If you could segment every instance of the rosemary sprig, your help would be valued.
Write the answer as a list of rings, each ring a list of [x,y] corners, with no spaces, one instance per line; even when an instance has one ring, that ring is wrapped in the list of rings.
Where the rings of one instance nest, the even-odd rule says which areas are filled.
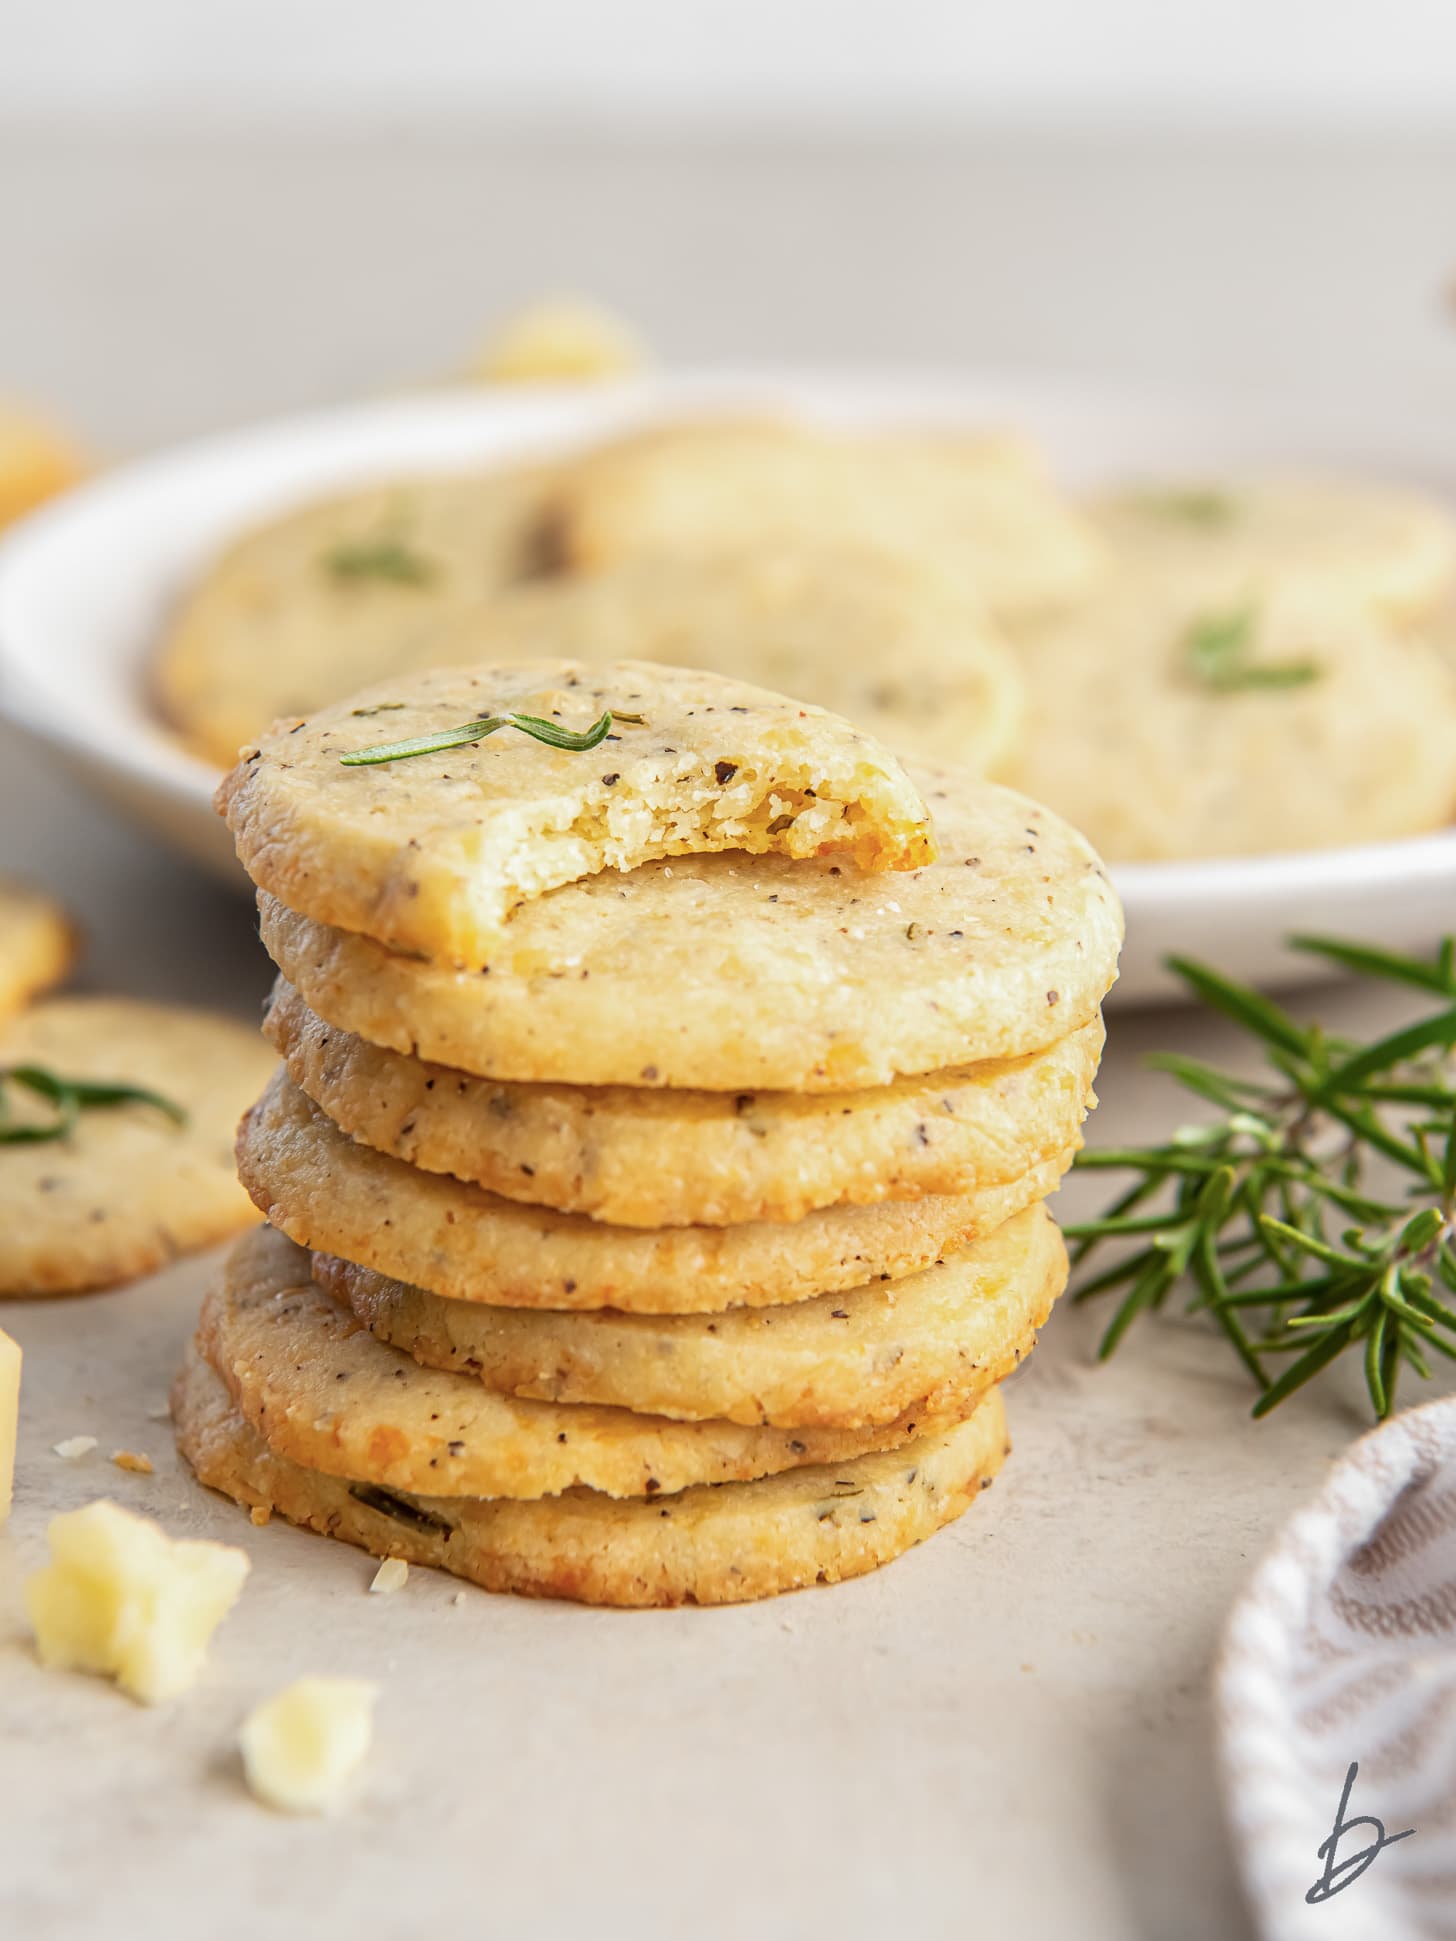
[[[1268,998],[1188,959],[1170,960],[1196,997],[1259,1040],[1271,1075],[1250,1081],[1174,1053],[1150,1061],[1217,1110],[1212,1120],[1180,1128],[1162,1145],[1083,1153],[1080,1168],[1128,1170],[1134,1181],[1099,1219],[1068,1226],[1077,1265],[1105,1241],[1129,1242],[1115,1263],[1076,1288],[1078,1301],[1115,1291],[1121,1298],[1100,1346],[1102,1359],[1110,1355],[1139,1315],[1159,1310],[1175,1288],[1188,1288],[1188,1310],[1207,1312],[1259,1388],[1253,1414],[1261,1418],[1347,1350],[1361,1353],[1370,1401],[1378,1418],[1392,1413],[1402,1366],[1428,1377],[1432,1353],[1456,1359],[1456,939],[1448,938],[1431,960],[1412,959],[1369,946],[1304,936],[1291,945],[1365,978],[1420,990],[1433,1002],[1424,1016],[1365,1045],[1326,1035],[1318,1025],[1304,1026]]]
[[[1225,528],[1233,523],[1240,510],[1238,501],[1232,494],[1216,487],[1189,486],[1185,487],[1148,488],[1137,495],[1137,503],[1146,511],[1184,525],[1208,529]]]
[[[515,728],[549,747],[580,753],[596,747],[608,736],[614,721],[645,726],[645,718],[639,714],[607,710],[588,729],[579,733],[564,729],[553,721],[519,712],[484,717],[447,730],[369,748],[348,751],[339,758],[343,766],[376,765],[447,750],[482,740],[504,727]]]
[[[425,586],[434,579],[436,569],[430,560],[410,548],[402,538],[387,533],[358,540],[341,542],[325,554],[323,564],[334,578],[346,581],[378,579],[409,586]]]
[[[1183,651],[1188,672],[1202,685],[1218,693],[1263,688],[1286,688],[1308,684],[1321,676],[1319,664],[1309,659],[1282,663],[1256,662],[1251,658],[1256,620],[1254,608],[1247,607],[1220,614],[1208,614],[1194,621],[1183,636]]]
[[[18,1065],[0,1069],[0,1145],[36,1144],[63,1140],[75,1129],[82,1110],[140,1103],[162,1112],[178,1125],[185,1124],[187,1115],[179,1106],[159,1093],[143,1087],[62,1077],[44,1066]],[[28,1092],[50,1106],[50,1116],[40,1121],[16,1121],[9,1093],[11,1086]]]

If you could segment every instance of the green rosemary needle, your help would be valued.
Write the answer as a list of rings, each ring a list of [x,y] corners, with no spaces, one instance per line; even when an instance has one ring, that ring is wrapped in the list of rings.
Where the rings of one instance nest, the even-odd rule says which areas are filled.
[[[1368,946],[1306,936],[1291,943],[1360,977],[1420,990],[1433,1001],[1426,1015],[1367,1044],[1344,1040],[1298,1022],[1272,1000],[1201,965],[1177,958],[1171,965],[1199,999],[1250,1034],[1261,1044],[1270,1076],[1253,1080],[1234,1077],[1196,1059],[1165,1053],[1150,1061],[1217,1111],[1210,1121],[1181,1128],[1163,1145],[1084,1152],[1078,1167],[1129,1171],[1134,1180],[1101,1218],[1068,1226],[1075,1266],[1106,1241],[1129,1243],[1114,1264],[1075,1288],[1077,1301],[1115,1292],[1121,1297],[1099,1351],[1110,1356],[1138,1316],[1159,1310],[1175,1289],[1187,1289],[1189,1310],[1207,1312],[1260,1390],[1252,1412],[1260,1418],[1345,1352],[1360,1352],[1372,1408],[1380,1419],[1391,1414],[1402,1367],[1427,1378],[1433,1353],[1456,1361],[1456,1002],[1456,938],[1427,961]]]
[[[543,744],[566,751],[583,752],[598,746],[610,732],[614,721],[646,726],[643,715],[607,710],[585,732],[572,732],[545,718],[516,712],[481,718],[447,730],[369,748],[348,751],[339,758],[343,766],[377,765],[448,750],[480,741],[504,727],[515,728]]]
[[[1321,668],[1312,660],[1272,663],[1252,661],[1256,616],[1253,609],[1248,607],[1221,614],[1211,614],[1195,620],[1182,638],[1187,669],[1200,684],[1217,692],[1301,686],[1320,678]]]
[[[1150,488],[1137,495],[1137,504],[1146,511],[1184,525],[1208,529],[1223,528],[1233,523],[1239,512],[1239,503],[1232,494],[1214,487],[1190,486],[1186,487]]]
[[[45,1067],[33,1065],[0,1067],[0,1145],[40,1144],[66,1138],[74,1129],[83,1110],[137,1104],[157,1109],[178,1125],[186,1123],[186,1113],[172,1101],[150,1089],[136,1086],[63,1077]],[[9,1087],[19,1088],[44,1101],[51,1109],[50,1116],[40,1122],[15,1120],[9,1096]]]
[[[400,538],[382,535],[355,541],[343,541],[324,555],[324,564],[334,578],[346,581],[376,579],[412,586],[425,586],[435,578],[435,569],[431,561],[413,550]]]

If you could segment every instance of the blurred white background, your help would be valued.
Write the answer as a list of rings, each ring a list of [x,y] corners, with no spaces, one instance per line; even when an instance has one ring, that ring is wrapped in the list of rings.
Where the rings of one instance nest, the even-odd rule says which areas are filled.
[[[0,388],[50,403],[111,452],[430,377],[458,368],[501,311],[543,292],[581,289],[631,315],[670,363],[866,362],[1075,373],[1122,384],[1309,393],[1328,410],[1456,412],[1456,0],[800,0],[18,0],[0,0]]]
[[[642,119],[691,126],[794,121],[825,128],[959,126],[967,118],[1223,124],[1255,121],[1450,126],[1456,117],[1456,9],[1449,0],[1019,0],[1012,6],[980,0],[532,0],[524,6],[491,0],[6,0],[0,111],[46,114],[301,116],[331,122],[362,116],[573,117],[604,126]]]

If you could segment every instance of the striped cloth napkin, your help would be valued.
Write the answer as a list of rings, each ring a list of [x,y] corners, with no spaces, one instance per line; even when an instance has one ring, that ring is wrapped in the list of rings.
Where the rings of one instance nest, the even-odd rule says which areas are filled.
[[[1449,1941],[1456,1936],[1456,1401],[1455,1397],[1404,1413],[1359,1440],[1336,1465],[1318,1498],[1293,1518],[1260,1566],[1231,1615],[1216,1676],[1215,1696],[1227,1815],[1251,1905],[1264,1941]]]

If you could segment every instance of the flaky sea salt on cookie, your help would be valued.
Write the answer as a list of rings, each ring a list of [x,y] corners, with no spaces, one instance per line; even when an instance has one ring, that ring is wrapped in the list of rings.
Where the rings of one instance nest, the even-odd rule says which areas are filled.
[[[267,1074],[271,1055],[255,1030],[206,1013],[115,998],[75,998],[44,1001],[0,1028],[0,1069],[13,1068],[4,1093],[10,1119],[0,1126],[0,1295],[32,1296],[81,1292],[115,1285],[153,1271],[183,1253],[207,1246],[253,1223],[256,1216],[236,1178],[230,1147],[237,1118]]]
[[[783,1429],[718,1421],[671,1421],[618,1408],[573,1407],[500,1395],[468,1375],[427,1368],[378,1340],[311,1279],[308,1255],[266,1228],[241,1240],[209,1292],[200,1317],[197,1345],[228,1386],[239,1408],[275,1453],[359,1483],[447,1496],[535,1498],[585,1486],[611,1496],[666,1495],[697,1484],[745,1480],[816,1462],[836,1462],[904,1441],[918,1425],[914,1418],[865,1427]],[[970,1398],[945,1414],[968,1414]]]
[[[481,1500],[413,1495],[350,1484],[278,1456],[248,1423],[208,1364],[193,1350],[173,1386],[178,1447],[203,1484],[264,1516],[269,1511],[375,1554],[443,1568],[488,1590],[630,1607],[734,1603],[859,1575],[888,1562],[960,1515],[992,1481],[1009,1451],[1003,1404],[995,1391],[964,1422],[923,1432],[901,1448],[829,1467],[815,1466],[748,1483],[696,1487],[667,1500],[659,1496],[617,1500],[585,1489],[535,1501]]]
[[[626,661],[598,667],[560,661],[497,663],[412,676],[295,723],[281,723],[224,779],[217,801],[254,880],[297,912],[403,950],[470,969],[489,963],[513,908],[562,885],[664,859],[729,850],[802,859],[838,855],[866,869],[913,869],[934,859],[934,841],[924,800],[890,752],[837,716],[735,681],[697,672]]]
[[[43,893],[8,878],[0,881],[0,1020],[4,1018],[65,977],[76,953],[76,933],[62,909]]]

